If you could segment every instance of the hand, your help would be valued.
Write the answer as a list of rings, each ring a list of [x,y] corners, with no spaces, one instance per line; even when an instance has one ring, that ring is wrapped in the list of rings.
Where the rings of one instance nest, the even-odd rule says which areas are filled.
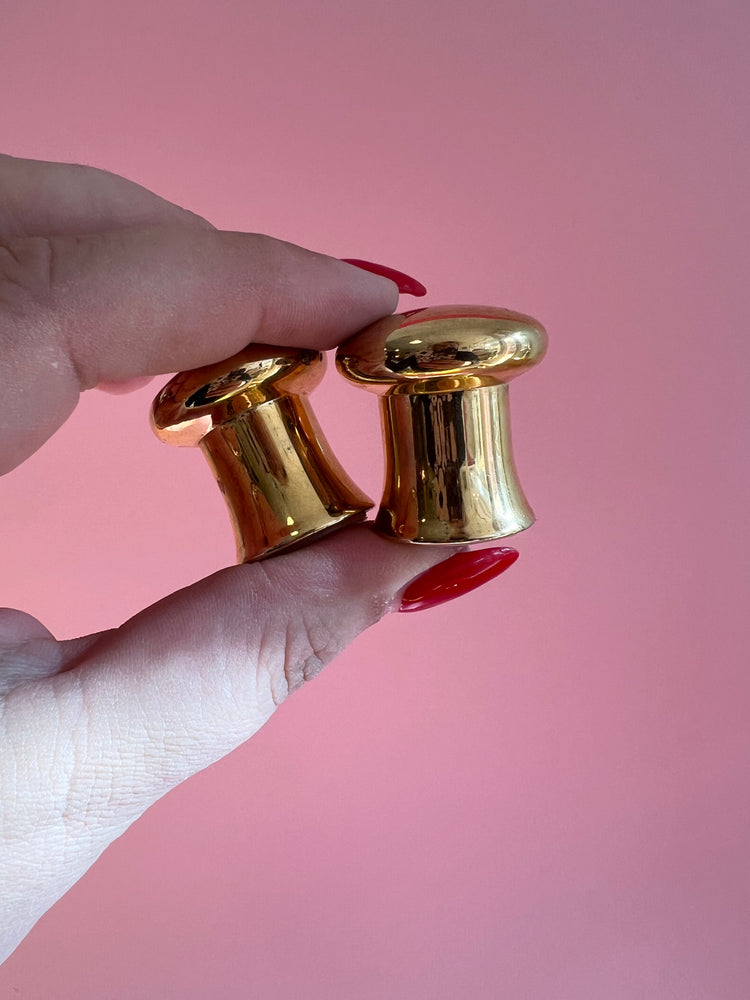
[[[10,953],[35,922],[148,806],[185,778],[220,758],[260,729],[279,704],[388,609],[408,582],[445,558],[444,551],[389,543],[362,526],[329,536],[307,548],[257,564],[231,567],[150,607],[117,629],[59,643],[39,621],[19,611],[0,610],[0,879],[3,907],[0,917],[0,959]],[[0,157],[0,367],[5,388],[0,473],[10,470],[39,448],[73,410],[81,390],[198,366],[226,358],[253,340],[326,349],[395,308],[398,289],[393,282],[338,261],[262,236],[216,231],[206,221],[115,175],[83,167]]]

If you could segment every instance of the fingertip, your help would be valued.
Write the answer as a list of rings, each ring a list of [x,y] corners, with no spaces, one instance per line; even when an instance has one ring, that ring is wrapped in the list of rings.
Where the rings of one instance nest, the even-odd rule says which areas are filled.
[[[421,282],[404,272],[388,266],[365,260],[348,258],[344,262],[364,271],[370,273],[384,277],[395,284],[400,294],[406,294],[418,297],[426,295],[427,289]]]
[[[93,388],[110,395],[125,395],[139,390],[150,384],[153,380],[155,376],[143,376],[120,381],[101,381]]]
[[[340,266],[341,273],[356,293],[358,299],[369,300],[374,313],[373,321],[391,313],[396,309],[401,288],[395,277],[396,272],[390,273],[381,270],[362,267],[361,262],[347,259],[337,259],[336,264]]]
[[[415,579],[456,553],[456,546],[417,546],[384,537],[375,531],[371,521],[341,529],[305,546],[264,562],[264,568],[271,577],[278,577],[284,590],[298,593],[299,600],[309,593],[336,595],[330,613],[340,613],[343,606],[348,606],[353,619],[362,614],[365,619],[370,615],[372,621],[392,611],[398,611],[402,592]]]

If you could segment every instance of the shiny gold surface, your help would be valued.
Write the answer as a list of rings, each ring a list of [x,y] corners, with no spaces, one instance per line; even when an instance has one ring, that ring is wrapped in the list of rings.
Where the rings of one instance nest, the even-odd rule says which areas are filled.
[[[336,361],[341,372],[356,384],[380,395],[386,462],[385,487],[375,526],[383,533],[405,541],[427,543],[480,541],[507,536],[529,527],[535,519],[518,481],[511,446],[507,382],[542,360],[547,345],[544,327],[528,316],[498,308],[477,306],[446,306],[416,310],[376,322],[340,347]]]
[[[305,396],[321,379],[325,364],[322,354],[312,350],[253,345],[224,362],[176,375],[157,396],[152,407],[152,426],[159,439],[172,444],[200,446],[210,464],[228,506],[235,533],[239,562],[248,562],[265,557],[349,521],[363,519],[372,503],[350,480],[331,451]]]

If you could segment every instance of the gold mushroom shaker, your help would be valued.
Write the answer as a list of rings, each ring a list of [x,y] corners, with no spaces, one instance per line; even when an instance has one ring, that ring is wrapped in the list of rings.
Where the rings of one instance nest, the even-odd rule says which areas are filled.
[[[384,535],[414,543],[466,543],[500,538],[526,529],[535,519],[518,480],[511,448],[508,382],[542,360],[546,347],[546,333],[541,324],[526,315],[495,307],[457,305],[418,309],[379,320],[344,343],[336,354],[339,371],[356,385],[380,395],[386,467],[384,491],[375,526]]]
[[[355,486],[335,458],[309,405],[307,395],[321,379],[326,365],[323,355],[316,350],[253,344],[226,361],[177,374],[159,393],[152,406],[152,427],[163,442],[184,446],[199,446],[208,460],[227,503],[236,538],[239,563],[257,560],[308,540],[313,535],[365,518],[373,502]]]

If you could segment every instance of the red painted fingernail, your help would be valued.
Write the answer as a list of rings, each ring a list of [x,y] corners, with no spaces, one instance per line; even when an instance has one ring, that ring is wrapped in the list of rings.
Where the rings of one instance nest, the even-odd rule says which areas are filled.
[[[469,592],[498,576],[512,565],[520,554],[512,548],[501,547],[474,551],[461,552],[428,570],[409,584],[403,594],[399,612],[411,612],[431,608]]]
[[[426,287],[415,279],[400,271],[368,261],[357,259],[343,259],[344,263],[350,264],[364,270],[387,278],[397,285],[400,293],[421,297],[426,294]]]

